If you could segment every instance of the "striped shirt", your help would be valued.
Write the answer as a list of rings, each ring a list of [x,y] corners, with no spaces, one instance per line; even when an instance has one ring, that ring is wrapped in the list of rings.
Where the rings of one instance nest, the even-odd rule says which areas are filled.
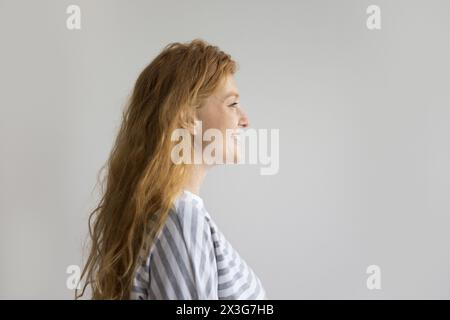
[[[199,196],[185,190],[177,199],[169,213],[165,223],[155,240],[144,263],[137,268],[130,297],[132,299],[198,300],[212,300],[219,299],[242,300],[260,300],[267,299],[266,292],[257,276],[225,238],[205,208],[203,201]]]

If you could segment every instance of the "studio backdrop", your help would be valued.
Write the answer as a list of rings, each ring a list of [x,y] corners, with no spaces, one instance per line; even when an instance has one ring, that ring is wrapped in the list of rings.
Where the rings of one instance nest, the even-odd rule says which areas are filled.
[[[0,0],[0,299],[74,299],[73,279],[86,259],[87,217],[100,199],[96,176],[108,157],[121,122],[122,112],[140,71],[169,43],[202,39],[231,54],[238,64],[236,82],[252,129],[265,131],[268,146],[254,163],[215,166],[208,174],[200,193],[208,209],[228,239],[260,277],[270,299],[450,299],[450,60],[450,2],[446,0],[237,1],[83,0]]]

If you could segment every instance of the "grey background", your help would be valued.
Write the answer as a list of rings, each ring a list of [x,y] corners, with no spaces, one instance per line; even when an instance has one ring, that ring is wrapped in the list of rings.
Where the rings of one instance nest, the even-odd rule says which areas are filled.
[[[450,98],[449,94],[450,50],[450,1],[349,1],[43,1],[1,0],[0,8],[0,298],[32,298],[71,299],[74,293],[66,288],[66,266],[81,263],[81,249],[87,230],[87,216],[99,197],[94,188],[98,171],[106,159],[120,123],[121,111],[138,74],[167,43],[201,37],[230,53],[240,63],[237,82],[253,128],[280,128],[280,172],[274,176],[260,176],[258,166],[217,167],[208,175],[201,193],[211,214],[228,239],[260,277],[271,299],[332,299],[450,298],[449,202],[450,180]],[[381,6],[382,30],[370,32],[366,27],[366,7],[372,4]],[[82,30],[66,30],[66,7],[71,4],[80,5],[82,15]],[[382,274],[382,290],[366,289],[366,267],[372,264],[380,265]]]

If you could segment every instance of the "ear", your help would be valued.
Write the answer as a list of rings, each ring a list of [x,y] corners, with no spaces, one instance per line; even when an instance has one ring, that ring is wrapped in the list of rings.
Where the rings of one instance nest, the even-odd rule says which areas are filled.
[[[192,125],[189,130],[190,133],[194,136],[200,135],[200,137],[203,133],[202,132],[202,121],[195,117],[194,123]]]
[[[189,127],[189,132],[193,135],[201,134],[201,122],[198,116],[198,113],[197,108],[194,112],[193,118],[193,122]]]
[[[193,122],[189,122],[187,125],[186,129],[188,130],[191,135],[195,136],[198,132],[197,118],[195,117]]]
[[[196,110],[191,107],[183,107],[181,111],[180,117],[180,121],[179,125],[184,129],[182,130],[188,130],[188,131],[191,135],[195,135],[195,134],[197,130],[195,127],[195,125],[198,120],[198,115]]]

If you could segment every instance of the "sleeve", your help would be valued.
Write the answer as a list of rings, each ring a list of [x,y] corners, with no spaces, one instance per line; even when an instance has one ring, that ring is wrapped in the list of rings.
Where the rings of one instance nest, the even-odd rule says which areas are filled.
[[[218,276],[216,258],[214,250],[211,228],[205,216],[198,210],[191,206],[189,212],[181,212],[171,211],[163,228],[160,235],[155,242],[153,250],[150,256],[149,271],[150,277],[148,295],[148,299],[181,300],[218,300]]]

